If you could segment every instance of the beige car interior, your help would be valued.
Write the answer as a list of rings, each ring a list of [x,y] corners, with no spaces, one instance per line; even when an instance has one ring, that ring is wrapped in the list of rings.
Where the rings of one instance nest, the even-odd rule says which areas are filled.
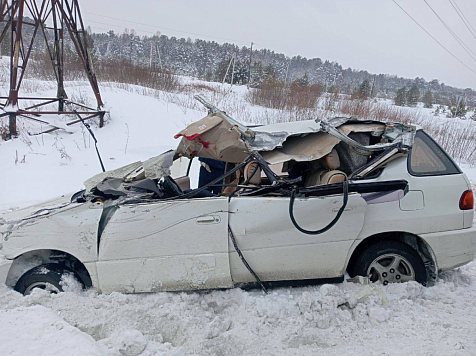
[[[247,186],[256,186],[260,184],[262,174],[261,169],[256,161],[251,161],[246,164],[243,168],[235,172],[235,174],[230,176],[225,179],[225,184],[229,184],[232,186],[225,186],[223,190],[222,194],[227,196],[237,189],[236,185],[242,185],[248,181]],[[233,167],[229,168],[227,164],[227,171]]]
[[[305,178],[304,182],[304,186],[307,187],[344,182],[347,178],[347,175],[343,172],[339,170],[340,166],[340,160],[337,152],[334,147],[330,153],[320,159],[323,168],[320,168],[314,171],[309,173]]]
[[[175,178],[175,181],[182,191],[189,190],[191,187],[190,181],[190,177],[188,176],[181,176],[183,177]]]
[[[320,167],[307,173],[304,178],[304,187],[310,187],[344,182],[347,178],[347,176],[343,171],[339,170],[340,166],[340,159],[336,149],[332,149],[332,151],[317,161]],[[251,161],[233,175],[230,176],[225,179],[225,184],[232,185],[224,187],[222,194],[227,196],[236,190],[236,185],[243,185],[249,178],[248,186],[256,186],[266,179],[260,167],[259,166],[254,174],[253,173],[257,166],[257,161]],[[283,163],[271,166],[271,169],[279,176],[283,165]],[[230,165],[227,165],[227,171],[233,168],[234,164]]]

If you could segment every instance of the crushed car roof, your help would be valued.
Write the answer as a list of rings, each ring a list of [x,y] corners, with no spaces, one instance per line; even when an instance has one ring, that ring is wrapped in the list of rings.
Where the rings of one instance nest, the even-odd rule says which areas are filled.
[[[399,152],[405,152],[412,146],[416,127],[397,123],[388,123],[373,121],[359,121],[352,117],[337,117],[325,120],[308,120],[257,126],[244,126],[216,107],[203,97],[199,95],[195,98],[207,107],[209,114],[200,120],[191,124],[174,136],[181,139],[177,148],[143,162],[136,162],[114,170],[101,173],[89,179],[84,183],[87,191],[97,188],[106,179],[121,179],[126,183],[146,179],[159,179],[169,175],[173,160],[183,156],[190,158],[196,157],[209,158],[231,163],[241,163],[253,152],[259,152],[267,164],[277,164],[292,160],[297,161],[314,161],[330,153],[335,146],[342,141],[354,147],[356,151],[365,152],[383,151],[388,148],[397,147]],[[349,137],[350,133],[366,132],[381,138],[380,142],[369,146],[363,146]],[[116,184],[110,180],[106,185],[98,188],[110,189]]]
[[[387,123],[371,121],[359,121],[354,118],[338,117],[327,120],[310,120],[281,123],[252,127],[248,127],[238,123],[224,112],[218,109],[201,96],[196,96],[209,110],[209,115],[189,126],[175,135],[175,139],[182,137],[176,151],[176,156],[197,157],[211,158],[222,161],[236,163],[242,162],[252,151],[260,152],[265,160],[270,164],[282,163],[289,160],[304,161],[316,160],[331,152],[332,148],[341,141],[357,146],[359,145],[346,137],[353,132],[371,132],[382,136],[387,141],[368,147],[355,147],[359,149],[371,151],[382,150],[398,143],[408,147],[412,146],[415,127],[396,123]]]

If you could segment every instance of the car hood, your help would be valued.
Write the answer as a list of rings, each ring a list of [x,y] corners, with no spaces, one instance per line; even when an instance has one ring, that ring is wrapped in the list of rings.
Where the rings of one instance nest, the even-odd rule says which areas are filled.
[[[43,202],[20,209],[9,211],[2,211],[2,215],[0,218],[0,232],[4,238],[23,224],[28,221],[40,219],[64,210],[68,208],[71,204],[71,197],[73,193],[69,194],[65,194]],[[78,205],[78,203],[74,203],[74,205]]]

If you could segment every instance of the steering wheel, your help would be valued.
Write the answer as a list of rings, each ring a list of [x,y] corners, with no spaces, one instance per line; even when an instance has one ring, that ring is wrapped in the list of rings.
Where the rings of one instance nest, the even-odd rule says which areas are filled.
[[[172,177],[168,176],[164,176],[161,185],[166,195],[166,197],[175,197],[183,194],[182,190]]]

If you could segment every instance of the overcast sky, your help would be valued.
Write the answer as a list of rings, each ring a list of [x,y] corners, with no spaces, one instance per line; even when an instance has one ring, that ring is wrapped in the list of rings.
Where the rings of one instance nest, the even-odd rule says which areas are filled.
[[[466,46],[473,58],[461,47],[423,0],[395,0],[446,48],[471,69],[466,68],[441,47],[416,24],[391,0],[295,0],[291,1],[251,0],[232,1],[220,0],[176,0],[172,1],[146,0],[127,1],[123,0],[79,0],[86,26],[90,25],[94,32],[106,32],[109,28],[120,33],[126,28],[136,30],[139,35],[151,35],[157,31],[168,36],[199,38],[248,46],[251,41],[256,42],[255,49],[267,48],[289,56],[299,55],[309,58],[318,57],[324,60],[336,61],[344,67],[366,70],[372,73],[388,73],[410,78],[422,77],[428,80],[437,79],[448,85],[476,88],[476,65],[476,39],[464,24],[448,0],[426,0],[429,4]],[[476,0],[453,0],[458,6],[476,30]],[[128,23],[122,19],[143,24]]]

